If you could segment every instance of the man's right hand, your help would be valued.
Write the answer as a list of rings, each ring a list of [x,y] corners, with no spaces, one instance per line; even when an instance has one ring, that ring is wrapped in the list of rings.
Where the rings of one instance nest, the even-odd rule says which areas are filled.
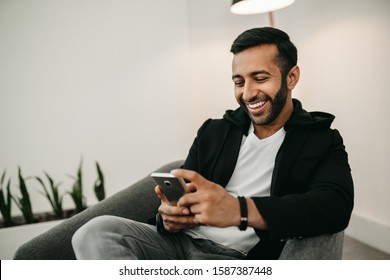
[[[157,196],[161,199],[161,204],[158,210],[162,218],[165,229],[169,232],[174,233],[179,231],[185,229],[193,228],[200,225],[194,221],[194,215],[192,215],[189,209],[185,207],[180,207],[169,204],[169,202],[164,195],[160,187],[156,185],[155,190]]]

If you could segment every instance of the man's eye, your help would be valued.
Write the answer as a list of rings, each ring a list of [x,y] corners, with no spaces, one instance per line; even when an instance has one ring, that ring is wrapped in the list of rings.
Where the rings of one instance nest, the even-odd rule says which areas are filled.
[[[234,81],[235,86],[236,86],[240,87],[244,85],[244,81]]]
[[[259,78],[255,78],[256,82],[264,82],[269,78],[265,77],[257,77]]]

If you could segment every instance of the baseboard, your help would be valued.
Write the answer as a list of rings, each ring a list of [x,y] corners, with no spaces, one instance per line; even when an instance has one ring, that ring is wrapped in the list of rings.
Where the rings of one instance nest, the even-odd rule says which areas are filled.
[[[350,223],[348,227],[345,232],[345,234],[355,239],[379,250],[388,254],[390,254],[390,226],[379,222],[367,217],[357,214],[353,214],[351,217]]]

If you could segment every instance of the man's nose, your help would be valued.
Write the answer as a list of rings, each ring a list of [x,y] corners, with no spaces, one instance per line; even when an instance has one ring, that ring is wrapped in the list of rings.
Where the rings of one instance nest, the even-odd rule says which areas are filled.
[[[243,96],[242,97],[244,100],[249,102],[255,100],[257,96],[258,92],[258,91],[254,84],[250,82],[246,82],[244,86],[243,92]]]

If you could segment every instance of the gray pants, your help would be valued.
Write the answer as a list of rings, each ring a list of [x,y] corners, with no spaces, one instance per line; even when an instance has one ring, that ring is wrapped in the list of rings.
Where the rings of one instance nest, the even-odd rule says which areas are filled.
[[[198,239],[194,239],[183,233],[159,233],[154,226],[114,216],[101,216],[91,220],[79,229],[74,235],[72,239],[72,245],[77,259],[104,259],[102,260],[116,259],[169,260],[190,259],[194,260],[205,259],[242,259],[246,256],[237,251],[220,245],[210,240]]]

